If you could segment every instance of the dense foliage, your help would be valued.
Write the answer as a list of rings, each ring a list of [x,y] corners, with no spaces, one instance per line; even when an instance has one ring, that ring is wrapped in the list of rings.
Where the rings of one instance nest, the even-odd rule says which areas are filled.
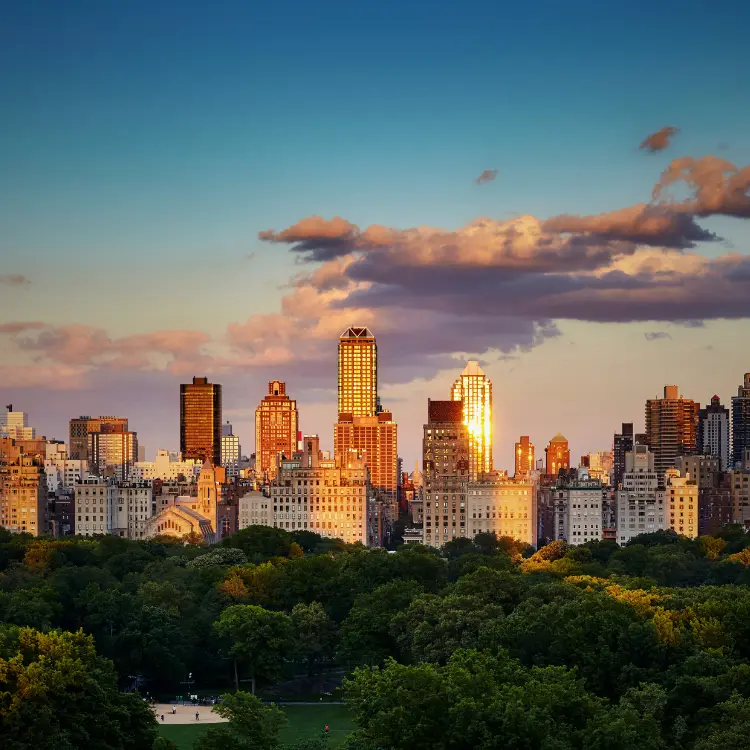
[[[750,537],[733,527],[718,535],[690,541],[665,532],[637,538],[624,549],[609,541],[571,548],[557,541],[535,552],[513,541],[486,536],[449,544],[441,553],[411,545],[392,554],[325,540],[313,535],[252,526],[211,549],[168,541],[132,542],[113,537],[55,540],[0,534],[0,722],[17,732],[31,711],[49,717],[47,728],[61,738],[56,747],[76,747],[75,731],[98,732],[100,748],[135,747],[129,720],[146,732],[138,747],[150,748],[151,717],[138,724],[144,702],[121,695],[115,687],[169,696],[181,693],[189,672],[197,689],[225,690],[266,685],[295,673],[311,678],[337,665],[349,674],[344,687],[360,730],[348,740],[351,750],[382,748],[543,748],[547,750],[625,748],[696,750],[744,746],[750,725]],[[75,648],[84,675],[110,688],[88,697],[84,678],[77,701],[62,699],[52,689],[15,698],[25,668],[67,695],[74,687],[51,667],[48,675],[30,667],[44,649]],[[213,736],[225,748],[246,746],[242,720],[234,720]],[[82,717],[68,727],[58,713],[93,712],[99,704],[114,728]],[[227,708],[250,716],[257,705],[243,693]],[[13,748],[41,747],[30,727]],[[65,709],[58,711],[55,700],[65,700]]]

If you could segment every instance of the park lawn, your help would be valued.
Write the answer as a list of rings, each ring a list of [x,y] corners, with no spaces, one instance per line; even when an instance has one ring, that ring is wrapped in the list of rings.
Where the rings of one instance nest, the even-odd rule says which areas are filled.
[[[281,733],[281,743],[291,743],[320,736],[325,725],[329,724],[329,747],[333,750],[343,744],[344,738],[356,728],[346,706],[340,705],[319,705],[282,706],[289,722]],[[192,750],[195,739],[212,725],[201,725],[188,724],[184,725],[160,725],[159,729],[164,736],[175,742],[180,750]]]

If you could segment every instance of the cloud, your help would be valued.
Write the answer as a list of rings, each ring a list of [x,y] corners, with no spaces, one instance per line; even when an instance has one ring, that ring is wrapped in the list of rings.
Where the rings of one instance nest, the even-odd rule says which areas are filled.
[[[473,181],[477,184],[482,184],[493,181],[497,178],[498,174],[498,170],[494,169],[486,169]]]
[[[655,332],[648,332],[644,333],[645,339],[650,342],[653,341],[665,339],[671,339],[671,335],[669,333],[661,331],[657,331]]]
[[[30,330],[44,328],[46,324],[39,321],[19,321],[15,322],[11,322],[0,324],[0,334],[8,334],[15,335]]]
[[[719,215],[741,218],[750,218],[750,165],[741,169],[730,162],[714,156],[705,156],[697,159],[686,157],[672,161],[653,190],[652,198],[669,210],[704,217]],[[693,192],[692,196],[680,202],[669,199],[668,190],[672,185],[683,183]]]
[[[71,367],[65,366],[32,364],[34,365],[0,365],[0,380],[5,388],[17,388],[21,389],[38,388],[49,390],[73,390],[80,389],[86,386],[86,379],[89,369],[84,367]]]
[[[346,254],[355,248],[359,232],[358,227],[339,217],[327,220],[319,216],[311,216],[280,232],[269,230],[258,233],[259,239],[270,242],[291,244],[295,252],[308,254],[308,260],[319,261],[324,261]]]
[[[116,369],[151,369],[166,366],[175,371],[199,365],[206,360],[201,348],[210,342],[210,336],[204,332],[178,330],[153,332],[113,338],[105,330],[83,325],[48,326],[35,322],[30,324],[26,323],[7,324],[7,333],[13,334],[13,339],[18,348],[41,361],[45,360],[71,367],[108,367]],[[35,335],[27,334],[31,329],[41,329]]]
[[[29,279],[25,276],[20,274],[0,274],[0,284],[6,284],[12,286],[26,286],[31,283]]]
[[[596,238],[600,241],[613,240],[620,240],[643,244],[675,248],[690,248],[703,241],[713,241],[719,239],[716,235],[698,225],[693,216],[685,213],[677,213],[664,206],[639,204],[634,206],[607,213],[589,216],[560,215],[546,221],[543,226],[547,231],[566,233],[583,233]]]
[[[671,126],[666,126],[646,137],[640,145],[640,149],[647,150],[653,153],[664,150],[669,147],[672,138],[679,133],[679,128]]]

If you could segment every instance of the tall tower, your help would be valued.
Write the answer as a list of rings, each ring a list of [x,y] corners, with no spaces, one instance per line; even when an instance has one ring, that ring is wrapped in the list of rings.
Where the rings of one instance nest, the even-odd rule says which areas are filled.
[[[92,460],[89,453],[90,443],[89,434],[96,433],[112,428],[128,432],[128,419],[112,416],[101,416],[94,418],[87,416],[80,416],[69,421],[69,458],[76,460]]]
[[[451,391],[451,400],[463,402],[462,410],[464,423],[468,427],[470,441],[469,462],[469,472],[471,481],[475,481],[480,474],[489,472],[493,469],[492,446],[492,384],[479,365],[477,361],[468,361],[461,375],[455,382]]]
[[[464,419],[462,402],[456,401],[433,401],[428,399],[428,422],[424,425],[423,452],[424,544],[437,547],[466,535],[466,499],[469,476],[469,464],[470,440],[469,431]]]
[[[730,443],[730,418],[729,409],[722,405],[718,396],[714,394],[709,405],[699,410],[696,445],[697,452],[705,455],[709,455],[720,459],[720,471],[726,471],[730,465],[731,450]]]
[[[354,417],[361,416],[369,417],[378,414],[377,379],[377,347],[375,337],[367,327],[350,327],[340,336],[338,352],[338,413],[350,414]]]
[[[679,394],[679,388],[675,385],[664,386],[664,398],[647,400],[645,412],[646,420],[646,437],[648,445],[655,455],[655,468],[661,484],[668,469],[677,467],[678,456],[693,454],[696,447],[696,438],[699,404],[692,400],[683,398]]]
[[[741,464],[744,459],[744,452],[750,448],[750,373],[744,373],[744,384],[739,387],[737,397],[732,397],[732,418],[733,444],[731,460],[732,464]]]
[[[535,450],[534,446],[530,441],[529,436],[521,436],[519,440],[515,445],[515,477],[521,477],[527,475],[534,470],[535,464],[534,458],[535,456]]]
[[[299,416],[296,401],[287,396],[285,381],[273,381],[268,383],[268,392],[256,410],[256,473],[267,474],[270,481],[277,473],[277,456],[282,452],[289,460],[297,449]]]
[[[207,377],[194,377],[192,384],[180,384],[180,449],[184,460],[193,459],[210,462],[215,466],[221,466],[222,406],[222,385],[209,383]]]
[[[561,469],[568,471],[570,468],[570,453],[568,439],[558,432],[550,441],[545,451],[546,461],[546,474],[552,476],[557,476]]]

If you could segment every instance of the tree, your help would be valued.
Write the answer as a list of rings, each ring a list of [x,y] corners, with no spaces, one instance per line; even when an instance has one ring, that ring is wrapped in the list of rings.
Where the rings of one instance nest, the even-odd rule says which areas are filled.
[[[274,705],[264,706],[260,700],[243,690],[235,693],[223,695],[221,701],[214,708],[215,713],[228,720],[228,725],[210,727],[195,741],[194,750],[276,750],[279,746],[279,733],[285,724],[286,719],[282,711]]]
[[[214,565],[231,566],[247,564],[247,558],[244,552],[240,548],[226,547],[216,549],[199,556],[188,562],[186,567],[191,568],[195,568],[206,567]]]
[[[274,557],[288,557],[292,542],[292,536],[281,529],[271,527],[254,525],[245,528],[221,540],[222,547],[236,548],[242,550],[251,562],[262,562]]]
[[[138,750],[151,747],[157,735],[156,721],[152,711],[138,695],[118,693],[112,664],[95,653],[93,637],[78,633],[58,632],[43,633],[24,627],[12,637],[6,637],[0,645],[0,733],[3,750],[24,750],[53,747],[57,750],[76,750],[80,748],[100,748],[104,750]]]
[[[270,679],[278,675],[284,660],[293,650],[293,627],[291,619],[283,613],[272,611],[253,605],[233,605],[224,610],[214,625],[214,631],[224,640],[227,654],[234,662],[235,686],[239,691],[239,665],[246,667],[249,672],[254,696],[257,677]]]
[[[309,677],[314,673],[316,665],[331,658],[335,649],[336,629],[335,625],[319,602],[313,602],[309,604],[300,603],[295,605],[292,610],[291,615],[297,652],[298,656],[305,662]]]
[[[381,664],[387,657],[399,655],[399,648],[396,637],[391,633],[391,623],[395,615],[408,607],[412,600],[422,592],[422,587],[414,581],[396,581],[380,586],[371,593],[362,594],[356,600],[341,628],[341,641],[339,649],[339,658],[359,664]]]
[[[178,746],[172,741],[165,737],[161,735],[156,738],[153,744],[151,750],[178,750]]]

